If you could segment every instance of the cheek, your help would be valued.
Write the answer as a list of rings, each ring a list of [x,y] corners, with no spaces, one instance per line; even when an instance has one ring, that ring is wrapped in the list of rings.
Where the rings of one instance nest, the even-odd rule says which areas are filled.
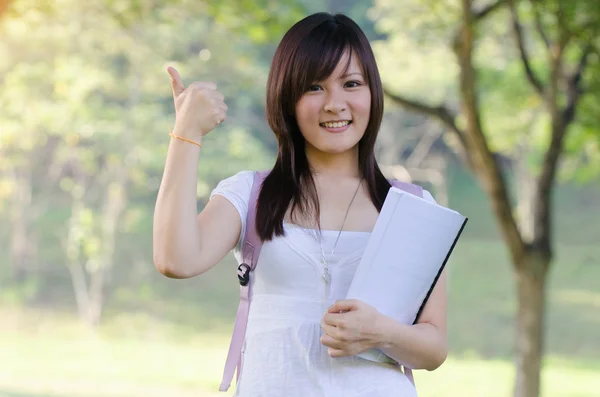
[[[371,102],[371,98],[370,95],[366,95],[358,101],[356,102],[355,106],[355,110],[359,112],[368,119],[370,115]]]
[[[307,98],[305,97],[300,100],[296,106],[296,118],[299,125],[308,124],[312,124],[318,118],[319,114],[318,112],[319,108],[319,104],[314,100],[310,100],[313,98]]]

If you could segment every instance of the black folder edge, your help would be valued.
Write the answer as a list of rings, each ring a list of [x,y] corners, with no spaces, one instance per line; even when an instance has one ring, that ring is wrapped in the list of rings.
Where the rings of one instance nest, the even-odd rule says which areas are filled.
[[[417,313],[416,317],[412,325],[416,324],[436,284],[450,257],[452,252],[462,233],[464,228],[467,224],[468,218],[465,217],[465,219],[454,240],[433,282]]]

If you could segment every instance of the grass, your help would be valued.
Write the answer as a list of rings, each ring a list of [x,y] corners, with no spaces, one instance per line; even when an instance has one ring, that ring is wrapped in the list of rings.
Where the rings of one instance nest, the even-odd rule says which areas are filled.
[[[172,341],[153,342],[123,338],[94,338],[83,334],[79,337],[62,337],[58,335],[33,338],[20,334],[4,335],[1,341],[3,363],[10,363],[0,373],[0,396],[29,397],[116,397],[159,396],[186,397],[191,396],[210,397],[215,396],[226,351],[226,339],[212,335],[202,335],[192,343],[179,343]],[[474,396],[497,397],[510,395],[513,381],[513,369],[509,361],[461,357],[450,357],[445,365],[435,372],[427,373],[418,372],[416,378],[421,396]],[[597,376],[600,365],[551,357],[546,360],[543,386],[547,396],[590,397],[595,396],[599,386]]]
[[[159,280],[154,294],[177,287],[177,293],[166,300],[159,300],[152,294],[138,298],[125,290],[116,293],[107,309],[104,324],[94,333],[82,326],[70,313],[57,310],[24,310],[4,305],[0,312],[0,397],[143,397],[165,396],[174,397],[232,395],[234,387],[227,393],[217,393],[237,303],[237,290],[233,261],[229,259],[201,278],[189,280]],[[450,263],[449,318],[450,358],[441,368],[433,372],[416,372],[420,397],[455,396],[510,396],[514,382],[513,349],[513,319],[516,306],[513,281],[505,249],[499,242],[471,240],[460,241]],[[543,395],[547,397],[596,397],[600,386],[600,248],[593,245],[559,246],[549,285],[546,351],[542,383]]]
[[[0,343],[2,347],[2,362],[8,364],[0,373],[0,393],[19,393],[24,396],[89,397],[111,396],[115,397],[152,396],[210,396],[216,389],[219,369],[213,363],[222,362],[225,354],[226,339],[204,334],[192,343],[181,343],[169,340],[156,340],[140,338],[96,337],[81,332],[79,336],[50,334],[36,336],[17,334],[4,334]]]

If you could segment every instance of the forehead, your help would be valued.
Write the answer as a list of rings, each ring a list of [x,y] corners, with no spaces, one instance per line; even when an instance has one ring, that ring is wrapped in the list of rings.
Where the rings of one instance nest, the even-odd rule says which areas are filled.
[[[362,73],[362,65],[358,56],[355,52],[345,51],[335,68],[327,79],[334,78],[342,78],[349,74],[358,73]]]

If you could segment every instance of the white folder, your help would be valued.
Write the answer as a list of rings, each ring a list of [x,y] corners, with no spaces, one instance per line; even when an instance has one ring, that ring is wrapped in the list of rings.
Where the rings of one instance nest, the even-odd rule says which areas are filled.
[[[381,313],[391,317],[401,323],[410,325],[415,323],[467,222],[467,218],[455,211],[392,187],[387,196],[366,247],[346,297],[348,299],[358,299],[372,305]],[[372,349],[357,355],[368,360],[393,363],[394,361],[379,350]]]

